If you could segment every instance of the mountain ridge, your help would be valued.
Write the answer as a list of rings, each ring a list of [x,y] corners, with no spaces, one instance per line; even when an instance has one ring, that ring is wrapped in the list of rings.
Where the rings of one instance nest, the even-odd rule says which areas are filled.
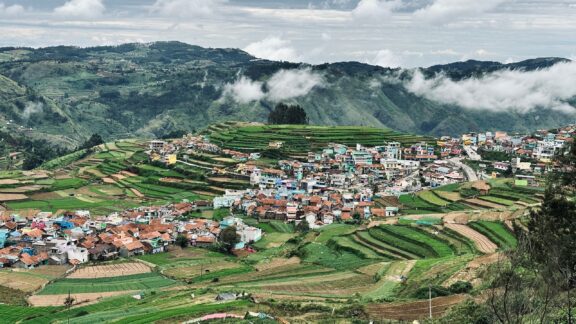
[[[159,137],[177,129],[189,131],[202,128],[212,123],[234,120],[263,122],[277,101],[302,105],[314,125],[361,125],[392,128],[399,131],[427,135],[455,135],[469,131],[491,130],[524,131],[559,126],[575,116],[553,110],[533,111],[523,114],[513,111],[491,112],[467,109],[458,106],[436,102],[408,91],[402,83],[411,71],[387,68],[356,62],[340,62],[315,65],[303,63],[280,62],[258,59],[239,49],[206,48],[179,42],[156,42],[146,44],[134,43],[111,46],[87,47],[60,46],[43,48],[8,47],[0,48],[0,74],[11,87],[18,87],[19,96],[7,94],[11,89],[0,92],[0,117],[14,122],[28,130],[26,136],[49,137],[54,141],[69,146],[73,141],[78,143],[95,133],[100,133],[107,139],[126,137]],[[236,82],[243,76],[255,85],[254,89],[269,93],[271,79],[280,71],[293,71],[304,70],[321,75],[321,84],[311,87],[306,94],[279,100],[265,96],[256,96],[256,100],[241,103],[224,96],[226,87]],[[506,69],[532,71],[570,60],[559,58],[538,58],[510,64],[475,61],[458,62],[418,69],[428,78],[443,74],[456,81]]]

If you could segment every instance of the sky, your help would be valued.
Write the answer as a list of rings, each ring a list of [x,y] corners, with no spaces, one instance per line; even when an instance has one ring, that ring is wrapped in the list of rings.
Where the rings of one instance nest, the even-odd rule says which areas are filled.
[[[0,46],[20,46],[41,47],[58,45],[94,46],[126,43],[176,40],[206,47],[240,48],[259,58],[317,64],[326,62],[355,61],[388,67],[409,67],[426,66],[470,59],[512,62],[538,57],[555,57],[576,58],[576,0],[234,0],[0,0]]]

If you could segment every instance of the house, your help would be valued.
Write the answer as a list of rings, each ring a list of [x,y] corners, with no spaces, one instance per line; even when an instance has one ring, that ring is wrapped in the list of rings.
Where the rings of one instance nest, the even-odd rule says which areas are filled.
[[[472,185],[472,188],[477,190],[478,191],[480,195],[488,195],[490,191],[491,187],[486,181],[480,180],[479,181],[475,181]]]
[[[120,248],[120,255],[124,257],[131,257],[135,256],[142,255],[145,253],[145,249],[143,244],[140,241],[136,240],[130,243],[126,244]]]
[[[104,261],[116,259],[118,257],[118,253],[116,248],[114,245],[110,244],[95,244],[97,245],[93,248],[88,250],[90,260],[95,261]]]

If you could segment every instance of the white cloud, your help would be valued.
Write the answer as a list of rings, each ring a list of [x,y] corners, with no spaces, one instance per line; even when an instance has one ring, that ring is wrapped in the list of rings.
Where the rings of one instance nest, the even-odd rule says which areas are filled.
[[[454,81],[445,76],[439,76],[427,79],[417,70],[411,80],[405,84],[406,89],[416,94],[424,96],[431,100],[447,104],[454,104],[470,109],[478,109],[494,111],[500,111],[509,110],[524,113],[541,108],[548,108],[572,113],[576,112],[576,107],[572,106],[566,101],[576,96],[576,62],[559,63],[549,68],[529,72],[505,70],[493,73],[477,78],[471,78],[458,81]]]
[[[243,50],[256,57],[264,59],[280,61],[294,61],[298,60],[298,56],[296,50],[291,46],[291,42],[278,37],[272,36],[273,37],[268,37],[261,41],[255,42],[248,45]]]
[[[59,15],[67,17],[79,18],[88,19],[100,17],[104,12],[106,8],[102,0],[70,0],[63,5],[59,7],[55,8],[54,12]]]
[[[275,102],[307,95],[310,91],[316,87],[322,86],[323,78],[320,74],[314,72],[310,69],[296,69],[292,70],[281,70],[272,75],[263,88],[264,83],[258,81],[254,81],[244,76],[240,77],[235,83],[225,85],[222,98],[231,98],[239,103],[247,103],[258,100],[265,99]],[[266,93],[262,89],[267,88]]]
[[[3,3],[0,3],[0,16],[7,16],[5,17],[15,16],[21,14],[25,12],[25,8],[23,6],[19,5],[7,5]]]
[[[260,100],[264,98],[265,94],[262,89],[263,83],[258,81],[254,81],[244,76],[243,76],[231,84],[226,84],[224,88],[223,97],[229,96],[237,102],[242,103],[247,103]]]
[[[393,11],[401,7],[403,2],[400,0],[361,0],[352,12],[353,17],[357,19],[379,19],[387,17],[391,15]]]
[[[509,0],[435,0],[434,2],[427,6],[418,10],[414,13],[414,17],[430,23],[441,24],[447,24],[459,18],[471,16],[483,13],[491,10]]]
[[[377,52],[376,53],[373,59],[368,61],[369,64],[376,65],[384,67],[396,68],[402,66],[402,59],[389,49],[385,49]]]
[[[29,119],[32,114],[35,114],[43,112],[44,105],[40,102],[28,102],[25,107],[25,108],[22,113],[22,118],[25,119]]]
[[[151,10],[154,13],[158,13],[165,16],[185,18],[194,17],[210,17],[218,13],[220,6],[226,2],[226,0],[158,0],[152,5]]]
[[[274,101],[278,101],[303,96],[309,93],[314,88],[322,85],[323,79],[321,75],[312,71],[311,69],[298,69],[296,70],[281,70],[273,75],[267,82],[267,86],[269,90],[268,97]]]

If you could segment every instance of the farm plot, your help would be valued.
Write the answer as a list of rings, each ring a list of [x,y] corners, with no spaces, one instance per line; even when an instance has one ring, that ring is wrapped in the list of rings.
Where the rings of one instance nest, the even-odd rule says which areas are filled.
[[[515,201],[510,200],[499,197],[491,196],[481,196],[480,199],[491,202],[501,205],[507,206],[511,206],[514,205]]]
[[[320,265],[341,270],[348,269],[355,269],[376,262],[372,259],[365,259],[358,255],[345,250],[339,251],[334,250],[324,244],[311,243],[306,245],[301,249],[304,254],[303,261],[309,263]]]
[[[205,277],[205,279],[212,278],[217,274],[229,274],[229,270],[238,270],[245,268],[236,263],[223,260],[216,260],[212,261],[208,260],[199,260],[186,264],[178,264],[163,271],[165,275],[178,279],[190,279],[200,277]],[[236,271],[232,271],[233,274]]]
[[[433,193],[441,198],[445,200],[451,201],[453,202],[461,200],[462,198],[459,192],[454,192],[438,190],[434,190]]]
[[[498,246],[496,244],[480,233],[465,225],[457,224],[445,224],[446,227],[471,240],[475,243],[476,247],[480,252],[488,254],[489,253],[493,253],[497,250]]]
[[[513,248],[517,245],[517,240],[515,236],[509,231],[504,223],[498,222],[480,221],[468,223],[469,226],[480,233],[488,237],[492,241],[497,244],[500,248],[504,249],[508,249]]]
[[[449,245],[426,233],[406,226],[400,226],[384,225],[377,228],[373,228],[369,230],[371,236],[390,245],[394,246],[399,249],[407,251],[421,258],[453,255],[453,252]]]
[[[69,275],[67,278],[72,279],[88,279],[103,278],[123,276],[146,273],[152,272],[150,268],[142,263],[136,262],[127,262],[125,263],[120,263],[105,265],[89,266],[80,268]]]
[[[476,206],[481,208],[492,209],[504,208],[505,206],[503,205],[476,198],[471,198],[473,199],[469,199],[465,200],[465,202],[471,205]]]
[[[89,293],[60,294],[54,295],[33,295],[28,298],[28,302],[33,306],[37,307],[58,306],[62,306],[68,296],[74,298],[74,304],[87,304],[95,302],[103,298],[121,295],[126,294],[133,294],[139,292],[139,290],[133,290],[131,291],[115,291],[111,292]]]
[[[44,278],[30,274],[22,272],[22,273],[10,271],[0,271],[0,286],[2,286],[21,291],[30,293],[35,291],[41,288],[44,284],[48,283],[48,280]]]
[[[438,206],[445,206],[449,204],[450,202],[443,199],[432,191],[428,190],[426,190],[418,194],[419,197],[429,203]]]
[[[366,306],[366,310],[370,318],[379,319],[385,319],[407,321],[419,320],[428,318],[429,314],[429,301],[417,301],[413,302],[392,304],[373,304]],[[456,295],[452,296],[432,298],[432,313],[433,317],[438,318],[453,306],[462,302],[466,299],[466,295]]]
[[[145,273],[140,274],[125,276],[90,279],[62,279],[54,282],[45,287],[38,295],[57,295],[71,293],[77,294],[82,293],[96,293],[122,291],[142,290],[164,288],[175,285],[175,281],[164,277],[156,273]]]
[[[306,294],[320,296],[349,296],[355,293],[368,291],[372,286],[373,282],[372,278],[366,275],[349,272],[340,272],[332,274],[299,278],[294,277],[292,281],[277,282],[275,283],[259,282],[252,288],[269,291],[288,293]]]

